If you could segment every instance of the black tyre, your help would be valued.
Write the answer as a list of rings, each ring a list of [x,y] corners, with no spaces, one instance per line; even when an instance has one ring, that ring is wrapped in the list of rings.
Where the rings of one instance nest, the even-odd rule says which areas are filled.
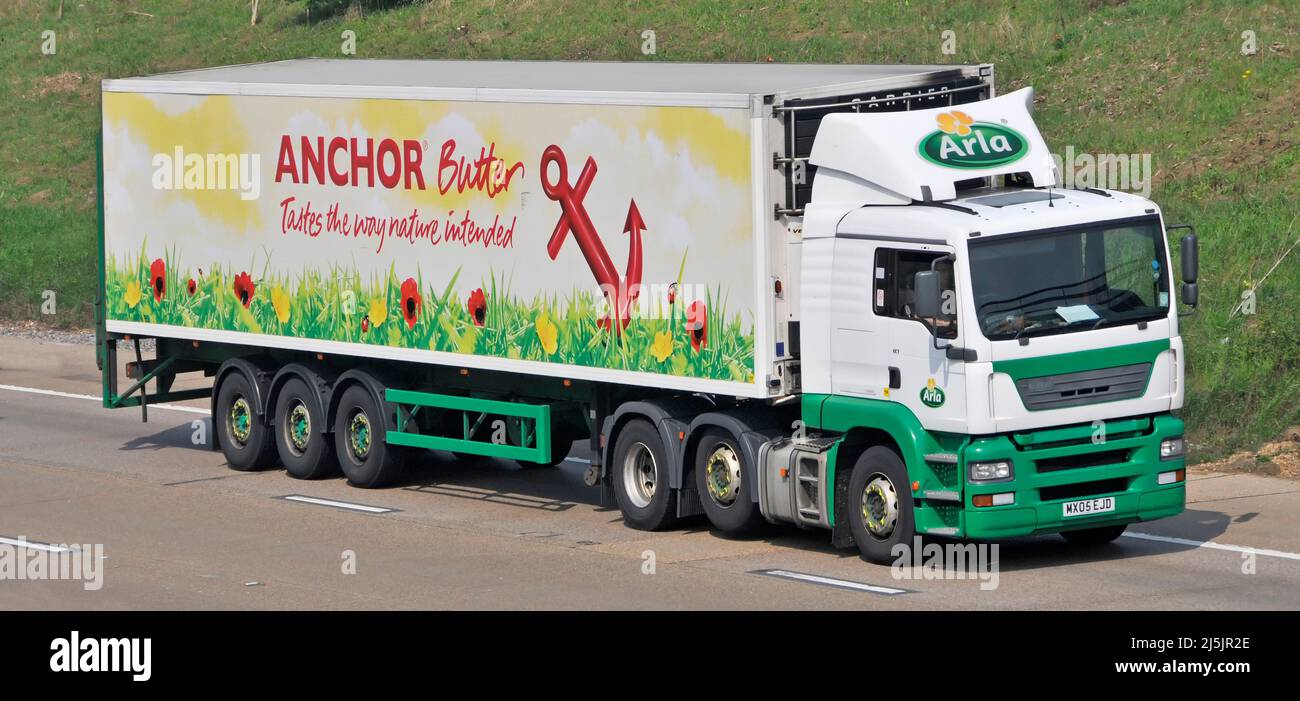
[[[337,473],[338,467],[332,437],[324,432],[326,420],[319,408],[318,397],[302,379],[294,377],[286,381],[277,398],[273,424],[277,451],[281,462],[291,476],[302,479],[317,479]]]
[[[863,558],[874,563],[889,564],[897,558],[891,551],[897,544],[904,544],[912,548],[915,529],[913,502],[904,462],[895,452],[881,445],[867,449],[858,459],[851,475],[846,503],[848,508],[847,515],[855,541]]]
[[[226,375],[217,389],[217,398],[213,421],[220,445],[230,467],[239,471],[251,471],[264,469],[273,466],[276,456],[274,441],[271,429],[260,421],[256,411],[257,397],[248,378],[237,370]]]
[[[385,424],[381,410],[367,389],[360,385],[352,385],[345,390],[338,404],[334,420],[335,447],[339,465],[351,485],[364,488],[386,487],[401,475],[403,453],[384,442]]]
[[[698,444],[694,462],[695,484],[703,509],[713,526],[726,533],[734,535],[751,534],[759,529],[764,522],[758,503],[753,500],[752,486],[745,482],[744,475],[749,474],[739,443],[729,432],[716,428],[704,429]]]
[[[629,422],[619,434],[612,456],[609,477],[613,482],[615,497],[626,524],[639,530],[660,530],[668,527],[676,521],[673,490],[669,486],[669,467],[667,457],[658,432],[648,421],[637,419]]]
[[[1119,525],[1079,530],[1065,531],[1060,534],[1069,544],[1081,546],[1096,546],[1112,542],[1118,538],[1125,532],[1127,525]]]

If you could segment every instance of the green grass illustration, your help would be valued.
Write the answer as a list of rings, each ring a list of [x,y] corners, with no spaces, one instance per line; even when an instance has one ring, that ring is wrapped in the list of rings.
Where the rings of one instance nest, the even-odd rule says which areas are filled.
[[[456,292],[460,269],[439,285],[418,275],[411,279],[420,299],[402,293],[404,280],[393,271],[367,278],[335,266],[327,271],[306,271],[295,277],[271,269],[269,259],[243,270],[181,266],[175,251],[147,256],[143,248],[135,260],[106,260],[106,292],[108,319],[448,352],[744,382],[753,382],[754,338],[738,314],[727,314],[725,297],[715,287],[700,302],[707,308],[705,342],[696,350],[682,299],[654,301],[646,318],[633,318],[623,334],[614,335],[597,325],[606,305],[590,291],[575,289],[565,297],[541,295],[523,301],[510,293],[508,282],[492,273],[481,284],[486,304],[483,326],[476,325],[467,305],[468,296]],[[247,272],[253,289],[246,308],[235,291],[235,279]],[[156,297],[150,268],[160,259],[164,272],[160,297]]]

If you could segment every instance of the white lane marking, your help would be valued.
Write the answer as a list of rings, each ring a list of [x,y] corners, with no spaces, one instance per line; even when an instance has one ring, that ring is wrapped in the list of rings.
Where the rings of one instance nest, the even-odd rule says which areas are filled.
[[[566,461],[584,464],[591,464],[591,460],[582,458],[572,457],[568,457],[570,458],[566,458]]]
[[[752,573],[840,588],[886,595],[890,596],[908,593],[908,590],[872,585],[864,583],[784,570],[775,569],[773,570],[757,570]]]
[[[1189,539],[1156,535],[1134,532],[1127,532],[1122,534],[1124,537],[1189,546],[1199,548],[1212,549],[1274,557],[1295,560],[1300,560],[1300,554],[1282,551],[1227,544],[1222,544],[1211,541],[1197,541]]]
[[[54,553],[75,552],[72,548],[53,545],[20,539],[16,539],[0,536],[0,544],[11,545],[17,547]]]
[[[284,500],[350,510],[368,513],[387,513],[399,511],[397,509],[345,502],[299,495],[287,495],[279,498]]]
[[[88,400],[102,403],[102,398],[98,396],[64,392],[46,389],[0,384],[0,390],[4,390],[49,396]],[[168,404],[156,404],[150,403],[149,408],[155,408],[207,415],[211,412],[206,409]]]

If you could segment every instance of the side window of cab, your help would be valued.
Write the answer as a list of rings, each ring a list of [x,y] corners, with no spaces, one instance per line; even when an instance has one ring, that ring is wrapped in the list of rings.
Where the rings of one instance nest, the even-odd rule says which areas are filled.
[[[873,308],[876,316],[922,322],[915,314],[915,302],[914,277],[917,272],[929,270],[935,259],[942,257],[944,253],[902,249],[878,248],[875,254],[873,282]],[[945,291],[940,317],[935,320],[936,334],[941,338],[956,339],[957,333],[954,275],[951,261],[943,261],[937,267]]]

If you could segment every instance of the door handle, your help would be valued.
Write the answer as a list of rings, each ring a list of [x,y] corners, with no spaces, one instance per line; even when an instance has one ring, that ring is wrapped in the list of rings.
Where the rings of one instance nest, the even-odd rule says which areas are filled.
[[[901,389],[901,374],[899,368],[892,366],[888,368],[889,378],[889,385],[890,389]]]

